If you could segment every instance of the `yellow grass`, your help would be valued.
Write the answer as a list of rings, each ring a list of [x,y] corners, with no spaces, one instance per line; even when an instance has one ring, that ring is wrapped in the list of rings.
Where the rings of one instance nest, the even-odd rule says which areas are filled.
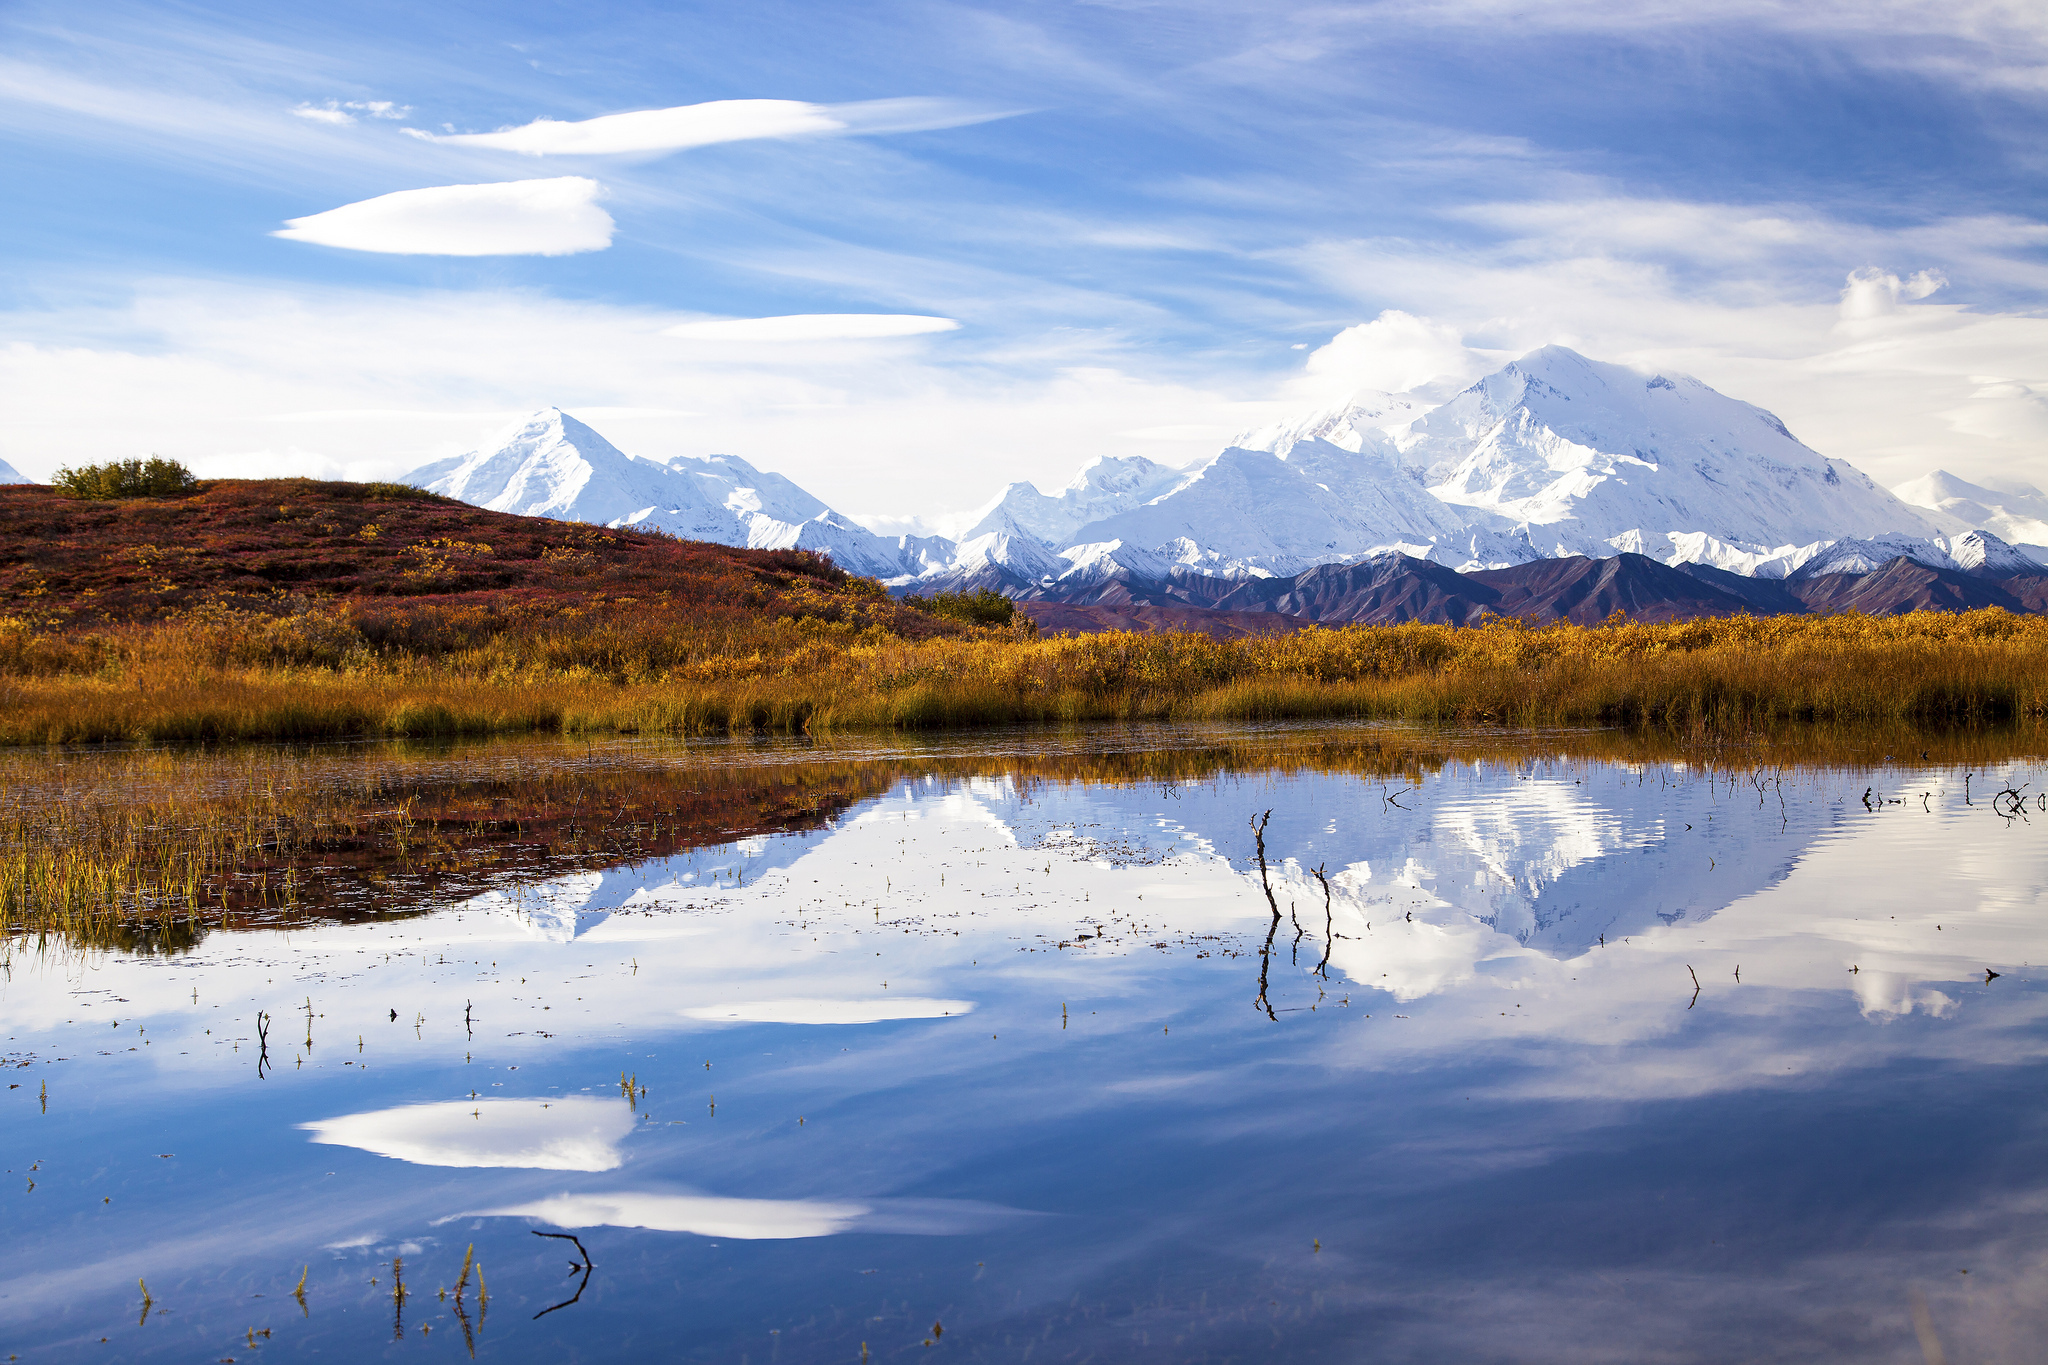
[[[1729,733],[1787,722],[1977,724],[2048,714],[2048,620],[1990,609],[1960,614],[1752,618],[1647,624],[1344,627],[1220,642],[1198,635],[1117,633],[1048,639],[987,629],[969,638],[902,639],[878,629],[787,619],[698,641],[638,634],[616,622],[383,647],[353,638],[344,615],[238,627],[213,620],[62,634],[0,619],[0,743],[195,742],[551,733],[576,735],[951,729],[1004,723],[1179,719],[1377,718],[1514,725],[1613,724],[1690,734]]]

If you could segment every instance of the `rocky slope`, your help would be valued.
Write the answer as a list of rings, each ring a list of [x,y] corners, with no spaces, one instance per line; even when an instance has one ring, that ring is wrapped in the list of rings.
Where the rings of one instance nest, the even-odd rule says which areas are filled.
[[[1503,569],[1461,572],[1412,556],[1390,553],[1355,564],[1319,566],[1296,575],[1243,581],[1178,571],[1156,580],[1127,577],[1095,585],[1085,597],[1073,598],[1043,587],[1024,606],[1047,629],[1193,629],[1229,637],[1242,633],[1246,615],[1268,611],[1302,624],[1477,623],[1485,614],[1596,625],[1617,610],[1639,621],[1666,621],[1708,616],[1824,613],[1851,610],[1877,615],[1924,609],[1963,610],[1994,606],[2017,612],[2048,611],[2048,568],[2015,574],[1933,567],[1899,556],[1874,567],[1773,579],[1742,575],[1702,564],[1667,565],[1639,554],[1541,559]]]

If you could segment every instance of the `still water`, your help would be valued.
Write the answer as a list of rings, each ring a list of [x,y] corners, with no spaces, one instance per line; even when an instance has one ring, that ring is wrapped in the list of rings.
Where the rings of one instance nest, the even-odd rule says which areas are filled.
[[[488,893],[414,918],[211,935],[189,953],[143,957],[16,944],[5,965],[0,1347],[20,1361],[499,1360],[834,1361],[2034,1361],[2048,1338],[2048,998],[2031,958],[2048,955],[2048,821],[2036,759],[1817,767],[1577,760],[1537,738],[1519,755],[1450,761],[1403,777],[1252,763],[1171,782],[1034,778],[1001,754],[897,778],[803,833],[761,836]]]

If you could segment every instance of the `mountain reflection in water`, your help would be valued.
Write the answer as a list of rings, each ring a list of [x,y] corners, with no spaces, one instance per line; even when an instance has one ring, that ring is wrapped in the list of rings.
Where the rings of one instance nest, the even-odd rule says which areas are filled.
[[[490,889],[413,920],[215,936],[174,960],[16,948],[4,988],[9,1054],[8,1164],[16,1174],[0,1321],[28,1349],[164,1360],[240,1355],[245,1328],[353,1359],[465,1338],[505,1358],[842,1360],[934,1348],[1018,1360],[1919,1360],[1915,1294],[1950,1360],[2029,1360],[2044,1327],[2043,994],[2030,958],[2048,953],[2048,812],[1990,793],[2042,788],[2032,760],[1857,769],[1566,757],[1535,747],[1416,763],[1227,763],[1167,777],[1057,775],[1041,754],[895,765],[860,798],[800,826]],[[493,1309],[478,1327],[447,1304],[466,1256],[485,1267]],[[562,1230],[589,1250],[565,1286],[561,1245],[529,1234]],[[140,1276],[154,1298],[144,1323],[122,1296]],[[392,1258],[413,1289],[393,1323]]]

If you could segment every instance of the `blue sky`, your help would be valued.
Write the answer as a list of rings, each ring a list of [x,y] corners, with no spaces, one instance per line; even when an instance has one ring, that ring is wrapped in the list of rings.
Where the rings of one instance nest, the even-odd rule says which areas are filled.
[[[1894,483],[1941,464],[1967,477],[2048,482],[2048,13],[2035,4],[1453,3],[1433,4],[65,5],[0,7],[0,137],[15,189],[0,223],[0,387],[11,411],[0,455],[33,475],[64,462],[160,450],[208,471],[387,475],[467,446],[519,411],[560,403],[636,454],[730,452],[783,472],[877,526],[963,509],[1014,477],[1052,486],[1099,453],[1197,458],[1242,429],[1367,388],[1469,378],[1542,343],[1686,372],[1779,412],[1807,442]],[[810,130],[660,150],[530,153],[439,138],[729,100],[803,101]],[[753,341],[663,333],[694,321],[794,314],[902,314],[954,320],[958,328],[904,336]],[[384,195],[454,186],[500,189],[386,203],[279,230]],[[723,127],[787,132],[792,107],[754,108]]]

